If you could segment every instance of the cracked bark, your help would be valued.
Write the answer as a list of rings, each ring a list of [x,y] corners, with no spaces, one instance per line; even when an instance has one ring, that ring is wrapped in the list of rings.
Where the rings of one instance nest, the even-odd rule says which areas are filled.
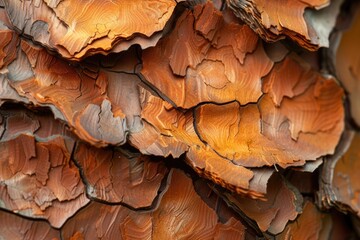
[[[359,232],[359,189],[357,175],[359,133],[358,60],[357,48],[360,5],[350,0],[285,1],[243,0],[210,1],[138,0],[134,1],[14,0],[0,0],[0,239],[357,239]]]

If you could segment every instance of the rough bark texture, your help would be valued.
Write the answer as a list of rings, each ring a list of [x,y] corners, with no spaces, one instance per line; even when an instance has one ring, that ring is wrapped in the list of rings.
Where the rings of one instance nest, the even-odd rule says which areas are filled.
[[[47,0],[0,0],[0,239],[310,239],[356,239],[360,233],[360,186],[357,171],[360,166],[359,53],[360,5],[350,0],[192,0],[186,1],[164,0],[103,1]]]

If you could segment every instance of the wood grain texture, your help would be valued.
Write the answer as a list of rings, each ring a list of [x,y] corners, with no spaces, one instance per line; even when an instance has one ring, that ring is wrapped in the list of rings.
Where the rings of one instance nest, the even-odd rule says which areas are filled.
[[[99,203],[92,203],[82,210],[62,228],[62,236],[67,239],[86,239],[90,237],[94,239],[100,239],[102,238],[111,239],[208,239],[212,238],[219,239],[224,239],[224,237],[234,237],[237,239],[244,239],[244,226],[238,221],[231,217],[224,225],[218,221],[215,211],[204,203],[194,190],[191,179],[182,172],[178,170],[173,170],[171,174],[167,188],[158,205],[155,209],[148,212],[139,212],[133,211],[121,206],[116,206],[102,205]]]
[[[130,1],[108,0],[0,0],[0,239],[170,239],[356,239],[360,236],[359,189],[356,172],[358,155],[357,83],[358,55],[356,49],[359,3],[341,0],[187,0],[138,0]]]
[[[19,43],[19,39],[17,33],[14,31],[8,28],[7,26],[3,25],[0,29],[1,40],[0,43],[1,48],[0,51],[0,70],[1,68],[3,73],[6,68],[16,57],[16,51],[13,50],[16,49],[16,45]],[[2,11],[0,14],[3,15],[6,14]],[[4,20],[1,22],[4,23]]]
[[[322,212],[317,209],[315,205],[310,202],[306,202],[304,207],[303,214],[298,217],[297,221],[293,223],[288,225],[284,232],[278,235],[278,239],[293,239],[297,238],[301,239],[305,238],[310,239],[312,238],[333,240],[338,239],[355,239],[357,238],[354,234],[349,228],[349,224],[344,216],[337,213],[330,214],[327,212]]]
[[[222,103],[236,100],[243,104],[251,102],[256,102],[261,95],[261,78],[267,74],[271,68],[273,63],[267,57],[255,33],[247,26],[224,18],[220,11],[216,10],[212,4],[208,3],[203,6],[199,5],[194,7],[194,11],[185,11],[179,18],[173,31],[167,36],[162,39],[156,47],[147,49],[143,53],[143,66],[141,73],[147,82],[154,86],[158,93],[173,103],[176,107],[191,108],[202,102],[213,102]]]
[[[340,11],[342,0],[336,0],[332,1],[326,0],[304,1],[296,0],[277,0],[273,1],[259,0],[254,1],[226,0],[228,6],[233,10],[235,14],[245,22],[260,36],[267,41],[274,41],[288,37],[295,41],[301,46],[313,51],[321,47],[329,47],[329,36],[336,22],[336,18]]]
[[[102,1],[94,0],[86,2],[81,2],[73,0],[59,1],[44,0],[38,1],[20,1],[4,0],[7,12],[12,24],[19,31],[50,49],[59,53],[62,57],[73,60],[79,60],[87,56],[97,53],[108,53],[115,49],[118,51],[126,50],[129,46],[125,41],[130,40],[134,44],[142,44],[145,48],[148,41],[153,41],[155,33],[162,30],[169,19],[174,9],[176,2],[172,0],[150,1],[137,0],[135,1]],[[124,44],[128,46],[122,46]]]
[[[44,221],[34,221],[20,217],[5,211],[0,211],[0,239],[11,239],[15,240],[32,239],[45,239],[60,240],[60,231],[51,228],[49,224]]]
[[[275,235],[282,232],[289,221],[293,221],[302,211],[303,198],[299,191],[278,174],[273,174],[273,175],[268,182],[267,186],[266,197],[265,195],[266,200],[250,199],[239,196],[232,196],[228,193],[225,194],[227,200],[232,203],[248,217],[255,220],[260,230],[264,232],[267,231]]]
[[[52,56],[43,49],[22,40],[17,58],[13,62],[9,72],[11,73],[25,64],[29,69],[30,76],[10,75],[11,84],[20,94],[39,106],[50,106],[57,117],[67,122],[78,136],[96,146],[117,145],[124,144],[129,133],[131,143],[144,153],[165,156],[172,155],[176,157],[188,151],[187,161],[195,170],[227,188],[240,192],[253,192],[253,196],[261,196],[265,193],[250,189],[249,181],[254,177],[252,171],[243,167],[278,166],[304,165],[306,160],[314,160],[323,155],[332,153],[339,139],[343,126],[342,90],[331,80],[326,80],[314,72],[296,56],[287,57],[274,65],[258,42],[256,35],[246,26],[233,22],[233,18],[224,18],[221,12],[214,8],[211,3],[195,6],[193,11],[185,10],[177,22],[174,30],[155,47],[144,51],[142,74],[146,83],[152,83],[157,90],[166,95],[167,103],[139,91],[140,79],[134,73],[139,62],[135,48],[131,48],[128,52],[121,54],[111,63],[104,57],[93,57],[78,65],[69,65],[63,60]],[[199,79],[185,80],[189,75],[187,70],[196,69],[204,62],[209,61],[215,64],[224,64],[224,73],[231,84],[229,92],[215,82],[211,83]],[[167,83],[172,77],[178,78],[183,76],[185,81],[199,86],[197,82],[204,82],[206,86],[212,85],[219,90],[212,93],[213,99],[203,98],[187,101],[185,95],[176,100],[178,79]],[[165,67],[153,72],[154,67],[146,64],[156,64],[152,57],[158,57],[159,61],[168,61],[170,68],[169,77],[159,78]],[[182,93],[199,93],[200,89],[188,88],[189,84],[185,84]],[[170,104],[187,108],[195,107],[195,112],[189,111],[184,113]],[[184,42],[189,42],[187,55],[178,50]],[[235,38],[222,36],[229,36],[226,32],[234,32],[241,34]],[[234,100],[238,101],[222,105],[211,104],[206,102],[226,103]],[[182,36],[192,36],[193,40],[181,40]],[[157,88],[157,84],[169,88],[169,95],[165,89]],[[336,92],[336,98],[330,99],[330,93]],[[210,71],[208,77],[213,80],[215,75]],[[255,70],[262,70],[260,75],[253,74]],[[290,76],[287,72],[290,67],[294,73]],[[282,84],[284,78],[289,78],[286,84]],[[245,67],[237,73],[231,71]],[[262,85],[260,78],[266,75]],[[123,62],[124,57],[131,61]],[[169,51],[161,51],[164,47]],[[236,46],[231,45],[235,40]],[[328,118],[332,113],[334,117]],[[208,160],[204,162],[205,155]],[[326,143],[320,139],[326,139]]]
[[[304,213],[299,217],[298,221],[295,221],[299,224],[290,224],[285,230],[279,237],[279,239],[291,239],[295,238],[304,239],[308,239],[312,238],[315,239],[319,239],[319,233],[321,229],[322,220],[321,217],[321,213],[317,211],[316,207],[312,204],[309,202],[307,202],[304,207]]]
[[[262,117],[262,134],[271,141],[280,143],[282,149],[289,148],[292,158],[298,158],[297,164],[302,165],[303,160],[315,160],[322,155],[333,154],[336,146],[344,129],[344,108],[342,100],[344,95],[343,91],[333,78],[326,78],[309,69],[310,67],[302,61],[286,58],[281,64],[277,65],[269,75],[264,79],[264,92],[266,93],[259,103],[259,110]],[[274,80],[280,81],[286,79],[288,84],[293,87],[287,87],[285,83],[280,89]],[[290,77],[286,73],[288,68],[288,64],[292,65],[293,72]],[[281,91],[281,94],[277,94],[276,91]],[[283,75],[279,77],[281,71]],[[300,153],[301,157],[294,157],[299,155]]]
[[[339,140],[344,127],[343,91],[333,79],[328,79],[313,71],[307,63],[296,55],[290,55],[275,65],[269,74],[263,80],[263,95],[257,104],[249,104],[242,106],[237,102],[221,104],[204,103],[192,110],[182,111],[148,92],[144,94],[142,118],[156,129],[149,127],[153,133],[152,147],[156,140],[156,136],[162,135],[156,149],[163,148],[155,153],[167,155],[178,150],[176,142],[185,144],[177,155],[187,151],[187,159],[190,165],[200,173],[230,189],[240,192],[249,188],[248,182],[252,177],[252,172],[240,167],[255,167],[279,165],[284,168],[291,166],[303,166],[305,161],[314,160],[327,154],[332,154]],[[140,150],[147,147],[141,145],[139,140],[133,139]],[[236,175],[247,176],[241,180],[236,180]],[[173,150],[168,150],[170,144]]]
[[[113,150],[100,149],[83,144],[79,144],[75,152],[74,159],[82,170],[83,176],[87,186],[87,192],[90,197],[110,203],[121,203],[134,208],[141,208],[150,207],[158,193],[162,181],[167,173],[167,169],[162,162],[156,161],[151,161],[151,157],[129,152],[125,149]]]
[[[349,211],[353,212],[358,216],[360,216],[360,207],[359,203],[360,197],[358,193],[360,188],[357,171],[359,163],[358,164],[359,155],[358,146],[360,142],[360,136],[356,133],[353,138],[351,144],[344,155],[336,161],[335,165],[331,173],[332,179],[331,184],[329,187],[333,194],[333,198],[331,198],[331,204],[336,206],[343,211]]]
[[[20,39],[17,33],[10,28],[12,27],[7,15],[5,9],[1,8],[0,11],[0,97],[1,95],[0,101],[0,105],[7,101],[11,100],[11,101],[27,103],[29,102],[27,98],[22,97],[10,86],[8,77],[9,71],[8,66],[15,60],[17,56],[17,52],[16,50],[19,43]]]
[[[138,62],[134,48],[124,55],[133,58],[125,66],[120,59],[109,66],[100,59],[95,59],[81,66],[70,65],[65,61],[49,54],[46,50],[22,40],[17,58],[9,67],[9,75],[10,85],[14,87],[19,95],[28,99],[34,104],[42,106],[50,106],[56,117],[68,122],[78,136],[94,145],[100,146],[125,144],[127,133],[132,131],[137,132],[140,127],[140,106],[137,86],[140,81],[138,77],[132,74]],[[31,75],[18,75],[17,70],[26,71]],[[133,98],[132,104],[126,104],[127,100]],[[28,66],[29,70],[22,69],[24,65]],[[118,87],[123,90],[114,91]],[[15,101],[19,97],[14,97]]]
[[[157,129],[158,135],[164,135],[172,138],[174,142],[179,142],[184,143],[187,147],[183,150],[188,150],[187,157],[187,161],[196,171],[223,186],[240,193],[246,193],[251,192],[249,182],[253,177],[252,171],[241,166],[235,165],[226,159],[220,156],[206,145],[199,137],[195,129],[193,115],[192,111],[188,111],[183,114],[178,110],[174,108],[169,104],[154,96],[148,93],[142,113],[142,117],[149,123]],[[254,196],[262,196],[263,193],[257,193],[254,191]],[[141,144],[138,148],[142,149]]]
[[[3,112],[1,116],[8,116],[2,121],[3,131],[0,143],[1,159],[1,165],[0,178],[2,183],[0,187],[1,201],[1,207],[17,213],[21,215],[33,218],[47,219],[51,225],[58,228],[62,226],[66,220],[82,207],[89,202],[85,195],[85,187],[81,180],[79,171],[71,161],[71,155],[74,145],[74,141],[71,137],[71,132],[66,136],[66,131],[61,124],[48,117],[37,117],[32,114],[25,114],[21,111],[13,112]]]

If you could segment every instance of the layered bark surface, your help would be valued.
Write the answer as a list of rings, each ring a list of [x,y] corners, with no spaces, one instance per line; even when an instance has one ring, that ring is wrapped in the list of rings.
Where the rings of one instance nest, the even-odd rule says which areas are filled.
[[[10,112],[2,112],[3,120],[2,125],[3,133],[0,145],[1,157],[1,199],[2,207],[9,210],[25,216],[48,219],[53,226],[59,227],[80,208],[89,202],[85,195],[85,187],[81,181],[79,171],[71,162],[71,156],[74,146],[74,140],[67,135],[72,135],[65,130],[63,125],[49,117],[37,117],[27,112],[19,111],[14,111]],[[64,207],[68,211],[62,211]]]
[[[186,144],[188,149],[187,159],[194,168],[200,171],[204,171],[205,175],[223,185],[241,192],[249,188],[249,181],[254,175],[243,167],[256,167],[278,165],[285,168],[290,165],[303,165],[306,160],[314,160],[323,155],[332,154],[344,127],[343,119],[344,115],[342,100],[343,92],[333,79],[326,79],[316,72],[296,55],[285,57],[281,62],[274,64],[266,55],[260,43],[256,48],[250,44],[257,43],[256,36],[250,41],[250,36],[236,38],[237,44],[254,52],[240,56],[233,50],[227,51],[226,41],[232,42],[231,38],[219,38],[217,34],[229,36],[224,31],[237,28],[240,33],[250,31],[247,26],[242,26],[236,23],[228,22],[220,16],[214,20],[217,24],[206,29],[207,25],[201,23],[212,13],[214,18],[220,13],[209,3],[203,6],[196,6],[193,12],[189,11],[184,12],[171,34],[160,41],[159,45],[144,51],[142,73],[144,77],[167,102],[155,97],[145,97],[142,113],[142,118],[155,127],[160,134],[166,135]],[[211,72],[219,69],[212,63],[224,65],[224,76],[219,78]],[[185,47],[179,37],[184,36],[193,38]],[[177,70],[171,65],[174,58],[184,66]],[[205,72],[198,68],[202,63],[209,64]],[[221,57],[230,56],[225,59],[211,59],[214,53]],[[242,175],[242,182],[234,180],[234,175]],[[178,110],[168,102],[176,106],[191,110]],[[266,71],[258,76],[254,71]],[[227,94],[228,89],[237,95]],[[254,69],[246,69],[247,64]],[[206,57],[211,58],[210,62],[206,61]],[[236,65],[228,60],[232,58]],[[263,80],[261,85],[261,78],[267,75]],[[256,94],[251,97],[246,94]],[[196,80],[190,76],[197,76]],[[195,27],[202,26],[200,30]],[[137,145],[141,151],[142,146]],[[291,74],[287,69],[292,69]],[[211,84],[206,78],[211,79]],[[157,63],[152,60],[158,59]]]
[[[20,1],[4,0],[5,8],[13,26],[19,31],[52,50],[57,52],[64,57],[73,60],[78,60],[86,56],[101,52],[105,53],[113,51],[118,52],[127,49],[130,45],[125,42],[131,39],[133,44],[139,44],[145,46],[154,44],[152,38],[158,39],[156,33],[162,30],[169,19],[174,9],[176,2],[172,0],[152,1],[146,1],[140,0],[127,2],[119,1],[90,1],[85,4],[81,2],[72,0],[62,1],[40,0],[42,1]],[[142,18],[142,22],[137,20]]]
[[[141,208],[150,207],[159,190],[161,183],[167,172],[167,169],[161,161],[151,161],[150,157],[132,153],[123,149],[115,151],[98,149],[84,144],[79,144],[75,152],[74,159],[76,163],[82,170],[83,176],[88,188],[88,195],[94,198],[111,203],[122,203],[130,206],[134,208]]]
[[[359,189],[356,172],[358,162],[357,65],[359,61],[354,47],[358,31],[358,5],[346,0],[285,1],[186,1],[164,0],[108,1],[42,0],[36,1],[0,0],[0,239],[344,239],[355,238],[359,225]]]
[[[315,50],[321,47],[329,47],[329,36],[336,22],[336,18],[340,10],[342,0],[317,0],[313,1],[309,0],[305,1],[297,0],[293,1],[289,0],[282,1],[278,0],[273,1],[259,0],[254,1],[226,0],[227,3],[237,16],[249,24],[255,32],[256,32],[264,39],[268,41],[275,41],[284,38],[285,36],[290,38],[296,42],[301,46],[310,50]]]
[[[63,236],[67,239],[86,239],[90,238],[99,239],[103,238],[110,239],[115,239],[119,238],[126,239],[177,239],[184,238],[211,239],[209,238],[221,239],[233,237],[236,239],[244,239],[245,233],[245,228],[241,223],[233,218],[224,223],[218,222],[216,212],[204,203],[194,190],[191,179],[177,169],[170,173],[168,186],[166,192],[161,198],[159,204],[155,210],[144,212],[136,212],[122,206],[112,206],[102,205],[98,203],[92,203],[82,210],[63,227]],[[181,225],[179,225],[178,219],[181,219]]]

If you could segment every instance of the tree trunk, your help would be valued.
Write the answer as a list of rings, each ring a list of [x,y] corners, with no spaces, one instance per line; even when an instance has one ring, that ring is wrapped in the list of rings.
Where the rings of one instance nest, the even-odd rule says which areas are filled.
[[[0,239],[287,239],[357,239],[360,235],[360,184],[357,171],[360,167],[360,53],[360,4],[350,0],[213,0],[177,1],[173,0],[91,1],[63,0],[0,0]]]

